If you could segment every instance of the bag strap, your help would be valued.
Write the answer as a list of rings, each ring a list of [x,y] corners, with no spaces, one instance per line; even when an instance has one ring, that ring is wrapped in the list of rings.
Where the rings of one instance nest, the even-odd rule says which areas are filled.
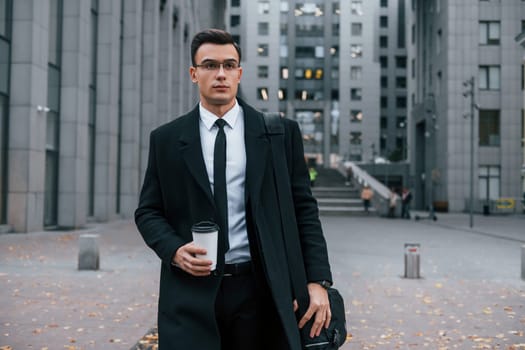
[[[273,172],[274,178],[277,188],[278,204],[280,213],[286,212],[295,213],[287,164],[284,139],[285,130],[279,113],[264,113],[264,122],[268,138],[272,148]],[[281,225],[290,273],[290,277],[293,293],[298,302],[300,314],[304,314],[309,305],[309,296],[307,288],[307,280],[299,238],[298,228],[294,216],[293,220],[281,220]]]

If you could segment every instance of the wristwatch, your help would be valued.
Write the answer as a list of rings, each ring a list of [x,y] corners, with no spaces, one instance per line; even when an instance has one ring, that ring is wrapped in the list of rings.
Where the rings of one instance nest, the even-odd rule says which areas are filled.
[[[331,287],[332,286],[332,282],[326,280],[322,280],[320,281],[316,281],[314,282],[320,284],[323,288],[327,289]]]

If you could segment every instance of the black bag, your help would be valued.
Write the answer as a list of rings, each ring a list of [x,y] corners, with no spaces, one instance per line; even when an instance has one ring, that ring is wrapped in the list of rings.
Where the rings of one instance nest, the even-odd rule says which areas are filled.
[[[343,298],[335,288],[327,288],[331,312],[331,321],[328,328],[323,327],[319,336],[311,338],[309,334],[314,321],[313,318],[300,330],[302,348],[306,350],[337,350],[345,343],[347,334],[346,327],[345,310]],[[284,174],[288,174],[287,163],[285,158],[286,150],[284,147],[284,128],[279,115],[265,113],[265,123],[267,134],[271,144],[274,169],[274,175],[277,185],[278,198],[281,211],[283,206],[292,205],[293,201],[290,195],[290,188],[283,185],[289,183],[289,178]],[[304,315],[309,304],[306,275],[304,267],[301,248],[298,240],[290,240],[284,235],[283,239],[284,241],[289,265],[293,266],[292,270],[301,272],[290,276],[294,294],[297,299],[299,306],[298,315]],[[293,231],[297,231],[297,225],[283,228],[283,232]],[[293,208],[288,208],[290,212],[294,212]]]
[[[309,335],[313,319],[310,320],[307,325],[300,330],[303,349],[318,350],[336,350],[345,343],[347,334],[345,320],[345,309],[343,299],[339,292],[334,288],[328,288],[328,294],[332,316],[330,324],[328,328],[323,328],[319,336],[311,339]]]

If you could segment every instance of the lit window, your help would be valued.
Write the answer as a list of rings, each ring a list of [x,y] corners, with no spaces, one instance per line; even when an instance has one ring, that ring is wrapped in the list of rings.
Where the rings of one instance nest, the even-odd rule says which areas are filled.
[[[312,75],[313,75],[312,69],[306,69],[304,73],[304,78],[307,79],[312,79]]]
[[[351,3],[351,14],[360,16],[363,15],[362,4],[363,6],[362,0],[352,0]]]
[[[323,79],[323,69],[321,68],[317,68],[315,71],[315,79],[319,80]]]
[[[263,88],[258,88],[258,99],[261,100],[267,101],[268,99],[268,89],[265,87],[261,87]]]
[[[268,14],[270,9],[270,5],[268,1],[259,1],[258,6],[258,13],[261,14]]]
[[[351,110],[350,115],[350,121],[356,123],[361,122],[363,118],[363,115],[361,110]]]
[[[269,52],[268,44],[259,44],[258,47],[257,51],[259,56],[268,56]]]
[[[362,45],[360,44],[355,44],[351,45],[351,55],[350,53],[351,58],[358,58],[362,57],[363,52]]]
[[[285,80],[287,80],[289,77],[289,69],[286,67],[282,67],[281,70],[281,78]]]

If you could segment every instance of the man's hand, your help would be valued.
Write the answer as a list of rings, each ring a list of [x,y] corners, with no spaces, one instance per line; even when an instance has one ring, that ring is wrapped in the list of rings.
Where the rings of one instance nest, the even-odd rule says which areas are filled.
[[[318,283],[310,283],[307,285],[310,299],[310,304],[306,312],[299,322],[299,328],[303,328],[306,323],[315,315],[314,321],[310,333],[310,337],[319,336],[323,326],[328,329],[331,318],[331,314],[327,290]],[[294,310],[297,310],[297,302],[294,300]]]
[[[173,258],[173,263],[178,267],[184,271],[194,276],[207,276],[211,274],[211,269],[212,261],[195,257],[196,254],[206,254],[206,249],[197,246],[192,242],[187,244],[180,247],[176,252]]]

